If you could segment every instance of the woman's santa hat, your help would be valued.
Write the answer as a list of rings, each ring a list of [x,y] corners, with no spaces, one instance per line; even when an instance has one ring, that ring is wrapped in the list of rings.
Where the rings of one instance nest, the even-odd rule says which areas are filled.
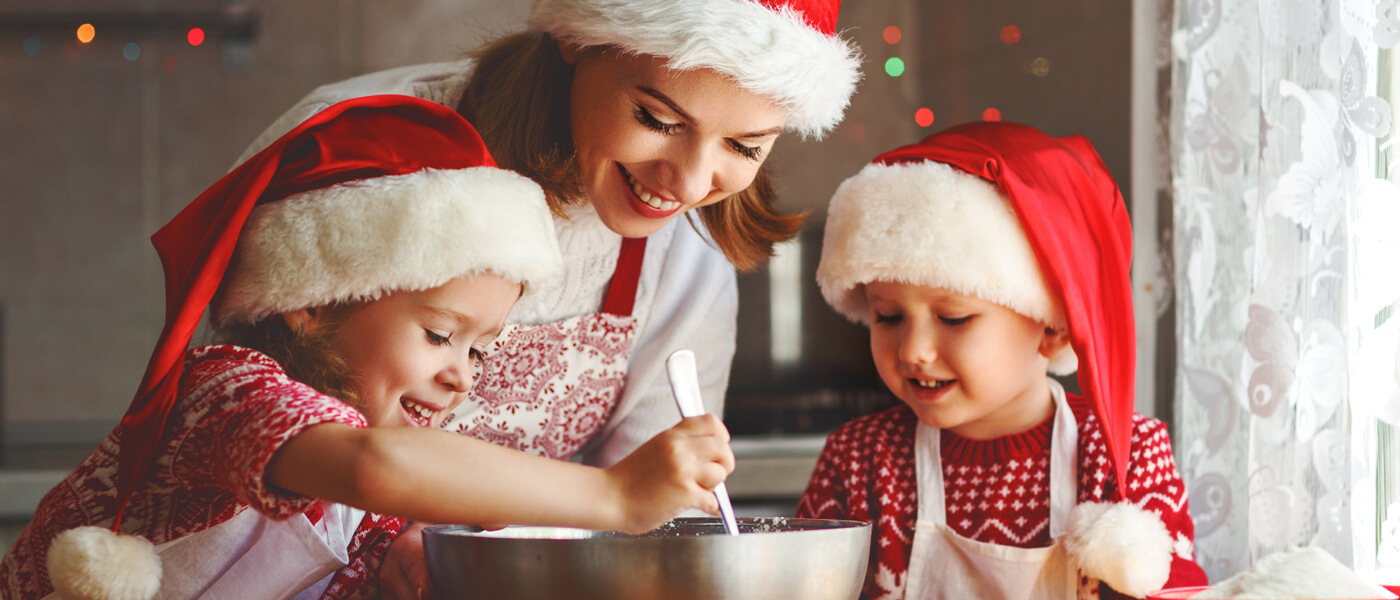
[[[167,417],[176,399],[183,354],[206,308],[213,304],[213,318],[220,323],[252,322],[283,312],[347,301],[371,300],[397,290],[430,289],[463,275],[488,272],[523,284],[526,295],[549,289],[564,270],[551,216],[540,187],[526,177],[497,168],[475,129],[450,108],[407,96],[383,95],[358,98],[333,105],[301,124],[215,183],[151,237],[166,273],[166,322],[140,387],[123,420],[113,530],[82,526],[58,535],[46,557],[51,581],[63,598],[76,599],[138,600],[152,597],[160,588],[160,564],[148,540],[118,534],[126,505],[152,463]]]
[[[789,113],[788,127],[806,136],[819,137],[839,124],[859,77],[860,54],[852,44],[835,34],[840,0],[534,0],[529,21],[531,28],[549,33],[558,40],[582,46],[615,46],[627,51],[665,58],[672,70],[709,69],[731,78],[742,88],[771,98]]]
[[[1068,329],[1071,348],[1051,360],[1050,371],[1060,375],[1077,371],[1081,392],[1094,404],[1120,487],[1126,479],[1134,411],[1135,337],[1130,278],[1131,226],[1120,191],[1093,146],[1082,136],[1056,138],[1023,124],[980,122],[957,126],[879,156],[838,188],[829,207],[817,280],[827,302],[851,320],[870,324],[864,284],[874,281],[892,281],[943,288],[994,302],[1060,331]],[[1165,584],[1171,561],[1171,539],[1159,517],[1130,504],[1088,504],[1075,508],[1066,545],[1088,575],[1104,581],[1120,592],[1144,594]]]

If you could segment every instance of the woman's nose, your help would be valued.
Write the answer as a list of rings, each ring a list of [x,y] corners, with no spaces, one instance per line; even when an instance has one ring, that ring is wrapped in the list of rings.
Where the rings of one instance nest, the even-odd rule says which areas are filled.
[[[687,206],[696,204],[708,197],[716,185],[715,158],[710,151],[699,144],[687,144],[675,152],[665,163],[664,168],[660,169],[660,183],[668,189],[663,191],[674,195],[674,199]]]

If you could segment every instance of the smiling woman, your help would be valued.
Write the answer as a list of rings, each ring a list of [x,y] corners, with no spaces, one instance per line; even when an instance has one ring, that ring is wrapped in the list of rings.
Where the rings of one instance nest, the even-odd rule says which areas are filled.
[[[678,420],[664,372],[664,358],[680,348],[695,351],[706,413],[721,415],[736,341],[737,269],[754,269],[773,254],[773,244],[795,236],[803,215],[784,215],[774,210],[775,194],[763,167],[777,138],[788,131],[818,138],[840,122],[859,76],[857,50],[835,34],[838,0],[535,0],[527,29],[474,50],[467,61],[403,67],[317,88],[269,128],[244,155],[249,157],[268,141],[338,100],[378,93],[411,94],[455,109],[477,126],[499,165],[539,182],[553,213],[567,276],[553,293],[524,299],[510,312],[501,336],[486,348],[480,376],[469,397],[444,420],[445,429],[537,455],[609,466]],[[411,531],[398,541],[409,549],[390,554],[385,596],[410,597],[427,584],[417,538]],[[412,583],[392,580],[408,564]]]

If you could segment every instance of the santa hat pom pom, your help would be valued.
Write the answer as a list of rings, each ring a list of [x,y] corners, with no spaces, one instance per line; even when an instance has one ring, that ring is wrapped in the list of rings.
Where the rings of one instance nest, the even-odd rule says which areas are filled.
[[[150,600],[158,593],[161,583],[161,563],[152,543],[142,537],[118,534],[108,529],[94,526],[82,526],[59,533],[51,544],[47,557],[47,566],[51,582],[58,596],[67,600]]]
[[[1100,580],[1121,593],[1140,598],[1163,587],[1169,578],[1173,550],[1172,537],[1161,520],[1156,514],[1129,503],[1090,503],[1081,503],[1072,510],[1065,539],[1066,550],[1084,575]]]

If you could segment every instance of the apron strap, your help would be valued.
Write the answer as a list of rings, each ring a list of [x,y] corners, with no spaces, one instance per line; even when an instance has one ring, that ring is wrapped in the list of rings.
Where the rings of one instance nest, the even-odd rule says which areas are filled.
[[[624,316],[631,316],[634,307],[647,238],[623,238],[621,247],[614,273],[601,308],[601,312]]]

